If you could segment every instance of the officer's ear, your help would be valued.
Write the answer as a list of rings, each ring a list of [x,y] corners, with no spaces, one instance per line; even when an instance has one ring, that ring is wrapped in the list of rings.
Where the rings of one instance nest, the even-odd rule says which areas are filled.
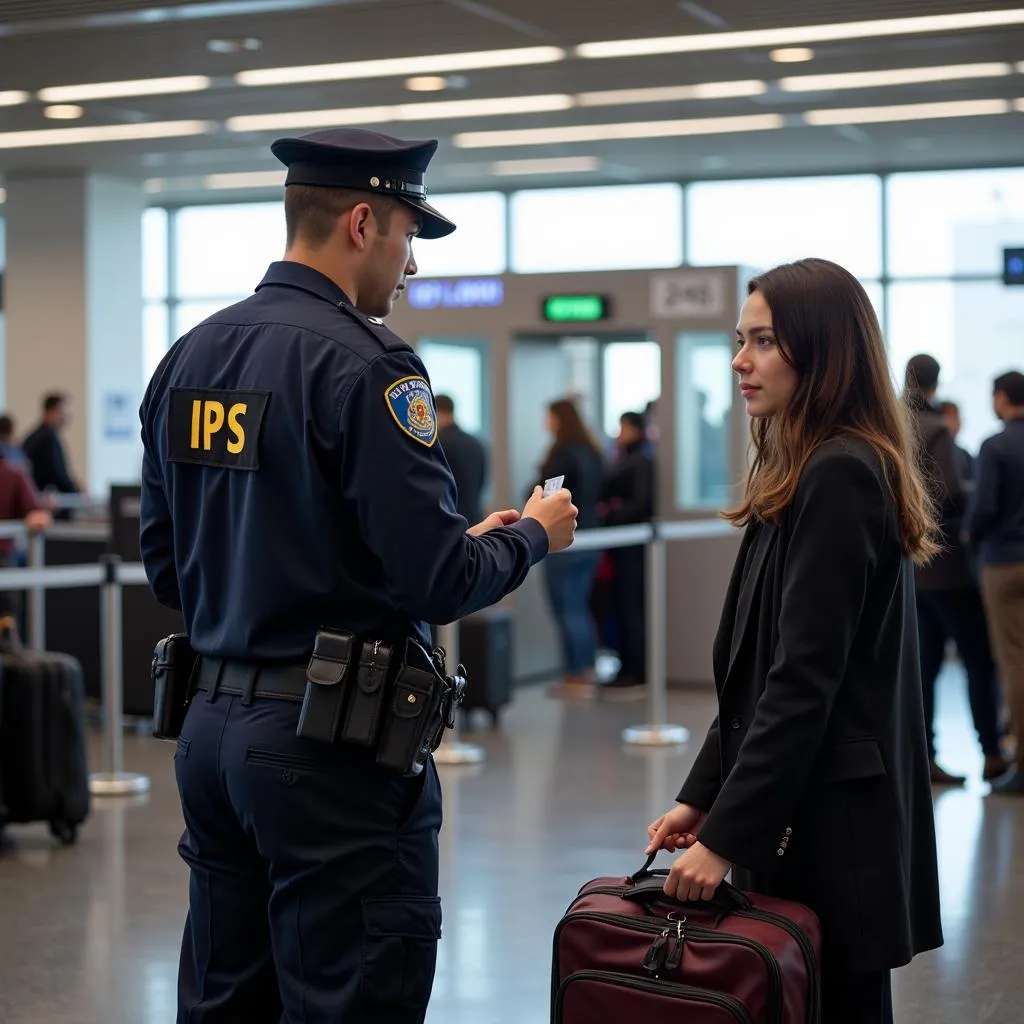
[[[373,220],[373,210],[367,202],[359,202],[349,212],[346,218],[349,240],[354,247],[361,252],[368,246],[370,226]]]

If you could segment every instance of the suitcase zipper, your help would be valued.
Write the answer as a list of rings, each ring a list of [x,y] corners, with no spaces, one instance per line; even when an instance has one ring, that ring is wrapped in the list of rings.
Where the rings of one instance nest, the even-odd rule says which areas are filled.
[[[756,951],[765,963],[770,977],[771,988],[769,1003],[771,1016],[770,1020],[779,1024],[783,1023],[783,986],[780,967],[774,953],[766,946],[758,941],[729,933],[720,933],[697,926],[683,928],[683,923],[677,920],[675,929],[663,922],[594,911],[582,911],[567,918],[563,924],[571,920],[595,920],[658,936],[641,965],[652,972],[660,968],[670,958],[675,959],[681,955],[683,943],[688,940],[739,945]],[[666,940],[657,950],[667,954],[662,964],[656,961],[655,947],[661,939]],[[673,930],[677,938],[676,948],[670,950],[670,944]],[[814,1006],[814,991],[812,987],[811,1002]],[[561,926],[556,934],[556,950],[558,936]],[[648,957],[652,961],[648,967]]]
[[[593,970],[584,970],[572,974],[562,984],[557,992],[554,1020],[555,1024],[563,1024],[562,1009],[565,991],[570,984],[576,981],[590,980],[612,985],[660,995],[674,995],[719,1006],[729,1012],[734,1019],[742,1024],[755,1024],[743,1003],[733,997],[703,989],[673,982],[651,981],[613,972],[605,972]]]

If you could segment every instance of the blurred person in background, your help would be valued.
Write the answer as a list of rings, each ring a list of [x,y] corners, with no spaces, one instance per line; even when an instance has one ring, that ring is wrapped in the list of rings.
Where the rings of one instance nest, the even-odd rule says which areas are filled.
[[[483,520],[482,496],[487,474],[487,455],[483,442],[460,427],[456,421],[454,400],[448,394],[439,394],[434,397],[438,428],[438,438],[456,483],[457,491],[457,510],[471,525]]]
[[[571,549],[547,560],[544,569],[547,591],[560,641],[563,663],[562,680],[549,690],[553,696],[592,696],[597,643],[596,628],[590,606],[590,596],[600,552]],[[547,427],[553,439],[540,470],[539,484],[552,477],[564,476],[563,486],[571,491],[578,513],[578,525],[581,530],[598,526],[598,507],[604,475],[604,462],[599,444],[585,424],[576,402],[569,397],[551,402],[548,408]]]
[[[940,785],[963,785],[965,776],[951,774],[936,763],[934,727],[936,681],[945,661],[947,641],[954,640],[967,676],[969,704],[984,759],[982,773],[986,782],[1000,777],[1008,768],[1000,744],[998,685],[983,603],[969,553],[962,537],[967,497],[957,465],[953,437],[939,407],[935,403],[941,367],[931,355],[919,354],[909,360],[905,374],[905,398],[912,411],[920,444],[921,470],[938,513],[942,550],[927,566],[918,566],[915,573],[922,684],[933,783]]]
[[[974,456],[958,443],[957,439],[962,427],[960,410],[957,403],[949,400],[941,402],[939,408],[952,436],[954,443],[954,452],[957,468],[961,481],[966,485],[972,484],[974,477]]]
[[[982,443],[977,462],[977,486],[967,520],[968,532],[980,558],[982,587],[992,642],[999,668],[1015,744],[1016,768],[992,783],[993,792],[1024,795],[1024,374],[1010,371],[994,380],[993,401],[995,413],[1005,426],[1001,432]]]
[[[44,396],[42,421],[24,440],[22,447],[25,455],[31,463],[34,482],[39,492],[55,491],[61,494],[76,494],[80,489],[69,471],[64,447],[60,434],[70,421],[71,412],[70,401],[64,393],[54,392]],[[70,518],[66,510],[58,513],[58,518]]]
[[[613,605],[618,624],[620,668],[615,677],[600,687],[601,695],[614,699],[642,699],[646,681],[645,546],[639,545],[611,549]],[[640,412],[625,412],[620,418],[620,431],[617,444],[618,456],[610,469],[602,493],[602,526],[612,526],[649,522],[654,514],[654,466],[646,419]]]
[[[0,451],[0,521],[22,520],[31,532],[43,531],[52,524],[52,517],[28,476],[20,467],[12,463]],[[25,559],[13,538],[0,538],[0,567],[13,567],[25,564]],[[0,591],[0,615],[12,616],[20,622],[23,598],[20,592]]]
[[[15,425],[12,417],[6,413],[0,415],[0,456],[6,461],[8,465],[22,470],[31,477],[31,465],[20,446],[15,442]]]

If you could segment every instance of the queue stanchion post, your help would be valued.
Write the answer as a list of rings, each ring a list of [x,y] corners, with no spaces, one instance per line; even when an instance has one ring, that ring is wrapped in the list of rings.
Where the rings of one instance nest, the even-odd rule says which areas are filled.
[[[456,765],[479,764],[485,760],[485,750],[482,746],[461,742],[458,735],[458,712],[455,714],[455,728],[446,730],[443,740],[433,755],[436,765]],[[449,670],[453,673],[459,662],[459,628],[458,621],[439,626],[438,643],[446,652],[446,659]]]
[[[37,584],[28,589],[28,635],[29,647],[35,650],[44,650],[46,645],[46,625],[45,621],[46,605],[45,589],[43,585]],[[41,532],[35,532],[28,535],[28,565],[32,568],[42,568],[45,563],[45,535]]]
[[[147,776],[123,771],[123,674],[122,651],[122,586],[119,575],[121,560],[117,555],[104,555],[100,560],[105,572],[101,588],[101,658],[104,716],[103,758],[105,771],[91,774],[89,778],[89,792],[95,796],[120,796],[144,793],[150,789],[150,780]]]
[[[645,549],[646,570],[645,607],[646,612],[647,680],[650,715],[648,724],[629,727],[621,734],[625,744],[652,747],[675,746],[686,742],[690,736],[688,730],[682,726],[667,723],[667,590],[666,539],[659,533],[658,524],[654,521],[650,538]]]

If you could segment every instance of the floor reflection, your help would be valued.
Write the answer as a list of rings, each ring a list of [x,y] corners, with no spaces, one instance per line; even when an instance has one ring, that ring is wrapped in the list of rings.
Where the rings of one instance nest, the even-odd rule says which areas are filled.
[[[601,874],[625,874],[641,867],[647,822],[669,807],[714,711],[707,693],[672,693],[669,718],[692,729],[690,743],[673,751],[623,748],[620,731],[643,717],[642,705],[555,704],[537,687],[519,693],[499,732],[478,732],[469,737],[487,748],[487,763],[479,769],[441,768],[445,799],[441,878],[445,920],[429,1024],[547,1024],[552,932],[582,882]],[[185,910],[186,875],[175,849],[181,826],[172,770],[173,745],[127,736],[126,766],[151,776],[153,787],[148,799],[98,804],[74,848],[55,847],[44,826],[11,829],[0,862],[0,1020],[5,1024],[166,1024],[173,1019],[178,947]],[[961,677],[950,671],[940,684],[940,747],[945,765],[972,777],[967,788],[936,794],[936,809],[946,946],[895,975],[898,1021],[956,1024],[1017,1020],[1024,1001],[1024,972],[1020,968],[1018,909],[1024,905],[1024,800],[990,797],[979,779],[981,759],[971,733]]]

